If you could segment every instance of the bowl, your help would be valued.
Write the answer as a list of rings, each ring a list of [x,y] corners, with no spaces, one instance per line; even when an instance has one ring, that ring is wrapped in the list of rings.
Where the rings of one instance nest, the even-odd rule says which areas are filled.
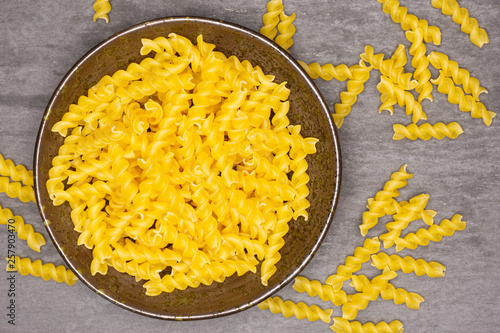
[[[143,23],[129,28],[100,43],[79,60],[65,76],[50,99],[38,132],[34,160],[34,170],[36,197],[39,210],[50,237],[67,265],[83,283],[96,293],[113,303],[140,314],[157,318],[175,320],[204,319],[231,314],[251,307],[266,299],[295,278],[316,253],[332,222],[339,196],[341,172],[341,159],[338,135],[327,105],[318,89],[298,63],[284,50],[272,41],[249,29],[230,23],[199,17],[170,17]],[[132,62],[139,62],[144,58],[140,54],[141,38],[153,39],[160,36],[167,36],[172,32],[188,38],[195,42],[198,35],[203,34],[204,40],[216,45],[216,50],[223,52],[226,56],[235,55],[241,60],[248,59],[254,66],[259,65],[265,73],[275,75],[275,82],[288,81],[287,87],[291,90],[289,118],[292,124],[301,124],[303,137],[318,137],[317,154],[307,156],[311,207],[308,222],[301,218],[289,222],[290,229],[284,238],[286,243],[280,251],[282,258],[277,265],[277,271],[270,279],[267,286],[261,285],[259,269],[256,274],[247,273],[239,277],[235,275],[220,283],[161,294],[157,296],[146,296],[141,282],[135,282],[134,278],[110,268],[106,275],[97,274],[93,276],[90,271],[92,251],[77,245],[78,233],[74,231],[70,215],[71,210],[68,203],[54,207],[47,193],[46,184],[51,163],[63,141],[59,134],[51,132],[52,126],[61,119],[71,103],[76,103],[78,97],[83,94],[103,76],[125,68]]]

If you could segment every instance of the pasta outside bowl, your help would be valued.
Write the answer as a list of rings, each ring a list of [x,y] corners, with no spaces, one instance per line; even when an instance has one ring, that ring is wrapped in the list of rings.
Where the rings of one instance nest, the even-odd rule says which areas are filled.
[[[151,21],[131,27],[107,39],[95,47],[79,60],[63,79],[52,96],[40,126],[35,150],[34,167],[36,197],[39,210],[50,237],[67,265],[83,283],[96,293],[113,303],[140,314],[157,318],[175,320],[206,319],[230,314],[252,307],[269,297],[294,279],[305,267],[318,250],[332,222],[339,196],[341,175],[341,157],[338,136],[327,105],[318,89],[298,63],[284,50],[270,40],[251,30],[234,24],[199,17],[171,17]],[[67,202],[58,206],[54,206],[47,192],[46,184],[53,160],[65,138],[51,131],[52,126],[60,120],[69,107],[104,75],[111,75],[119,69],[125,69],[131,62],[139,62],[145,57],[140,54],[142,38],[154,39],[172,33],[181,35],[195,42],[198,35],[202,34],[205,41],[216,45],[216,50],[228,56],[233,55],[242,60],[249,60],[253,66],[260,66],[264,73],[276,76],[275,82],[286,82],[290,92],[290,110],[288,114],[291,123],[302,126],[301,134],[305,137],[319,138],[316,154],[307,156],[310,192],[308,199],[311,203],[307,222],[302,217],[289,221],[289,231],[284,237],[285,245],[280,249],[281,259],[276,265],[277,271],[270,279],[267,286],[261,285],[259,265],[256,274],[249,272],[241,276],[234,275],[219,283],[165,293],[155,296],[146,296],[142,281],[136,282],[133,277],[110,268],[106,275],[91,275],[92,250],[76,244],[80,233],[75,231],[70,216],[71,209]]]

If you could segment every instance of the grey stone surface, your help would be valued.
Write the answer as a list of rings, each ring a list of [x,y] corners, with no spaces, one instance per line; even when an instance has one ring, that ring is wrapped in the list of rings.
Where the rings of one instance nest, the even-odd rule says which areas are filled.
[[[458,121],[465,131],[457,140],[392,141],[393,123],[411,123],[403,109],[396,107],[395,114],[379,113],[378,72],[373,70],[371,77],[339,132],[343,158],[343,179],[340,200],[333,225],[320,250],[302,274],[308,278],[324,280],[364,241],[358,229],[367,199],[381,189],[392,173],[405,163],[414,176],[401,192],[401,198],[406,200],[420,193],[430,193],[429,209],[437,210],[436,222],[460,212],[467,223],[466,230],[417,250],[404,250],[400,254],[441,262],[447,268],[445,277],[435,279],[400,273],[393,284],[422,295],[425,299],[418,311],[378,299],[358,314],[360,322],[400,319],[408,332],[500,332],[500,326],[500,250],[498,217],[500,212],[500,150],[499,119],[494,119],[490,127],[451,104],[434,87],[434,102],[422,102],[430,123]],[[132,25],[156,18],[177,15],[204,16],[234,22],[259,31],[267,1],[133,0],[111,1],[110,23],[92,22],[92,1],[51,0],[14,1],[0,0],[0,153],[31,168],[35,141],[39,124],[52,93],[64,75],[81,56],[100,41]],[[323,323],[284,317],[254,308],[224,318],[192,322],[169,322],[143,317],[111,304],[79,282],[71,287],[19,274],[16,283],[16,327],[7,323],[8,290],[7,273],[0,271],[0,331],[5,332],[234,332],[329,332],[329,326]],[[355,65],[367,43],[389,56],[401,42],[410,47],[400,26],[392,21],[377,1],[345,0],[285,0],[285,10],[297,13],[295,43],[291,50],[293,57],[309,62]],[[430,0],[402,1],[411,13],[425,19],[442,30],[441,46],[428,45],[428,49],[446,53],[479,80],[490,92],[480,98],[489,110],[496,111],[500,94],[498,55],[500,51],[500,3],[496,0],[466,0],[460,1],[489,33],[490,43],[481,48],[476,47],[451,19],[432,7]],[[49,240],[34,203],[23,204],[0,193],[0,204],[21,215]],[[59,264],[64,263],[52,244],[45,245],[40,253],[33,252],[21,240],[16,245],[16,254]],[[315,80],[332,109],[340,99],[340,92],[345,89],[345,82]],[[320,300],[296,293],[289,284],[277,294],[283,298],[330,307]],[[4,228],[0,233],[0,254],[7,256],[7,234]],[[383,224],[369,231],[369,237],[383,233]],[[370,277],[376,272],[367,264],[362,270]],[[334,315],[341,315],[341,308],[334,308]],[[416,222],[410,230],[425,226]]]

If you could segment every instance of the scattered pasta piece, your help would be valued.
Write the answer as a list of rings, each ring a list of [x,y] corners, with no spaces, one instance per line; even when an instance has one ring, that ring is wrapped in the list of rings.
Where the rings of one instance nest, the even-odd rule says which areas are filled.
[[[46,242],[44,238],[41,234],[34,231],[33,227],[29,224],[25,224],[23,218],[17,215],[13,215],[12,211],[7,208],[2,208],[0,205],[0,224],[8,225],[9,231],[13,227],[13,232],[17,232],[18,238],[27,241],[28,246],[36,252],[40,252],[40,249]]]
[[[423,37],[426,43],[432,42],[436,45],[440,45],[441,41],[441,33],[438,27],[434,26],[429,26],[427,21],[423,19],[419,19],[414,15],[407,13],[407,8],[400,5],[399,0],[377,0],[378,2],[383,4],[383,10],[385,14],[390,14],[393,21],[400,24],[403,30],[407,31],[410,30],[415,31],[420,28],[423,33]]]
[[[352,274],[360,270],[363,263],[369,262],[371,255],[378,252],[380,248],[380,242],[377,237],[373,238],[369,238],[365,240],[362,247],[356,247],[353,256],[348,256],[345,260],[344,264],[337,267],[336,274],[329,276],[326,280],[326,284],[331,285],[334,289],[335,292],[343,288],[343,282],[348,280],[351,278]]]
[[[95,12],[93,17],[93,21],[95,22],[99,19],[103,19],[107,23],[109,23],[109,18],[107,14],[111,11],[111,6],[109,0],[96,0],[93,5],[93,8]]]
[[[400,140],[404,138],[412,140],[420,139],[424,140],[428,140],[432,138],[436,139],[441,140],[445,137],[456,139],[459,135],[463,133],[462,127],[456,122],[451,122],[447,124],[441,123],[443,122],[439,122],[433,125],[426,123],[419,125],[413,123],[407,126],[400,124],[394,124],[393,127],[394,133],[393,140]]]
[[[414,176],[406,171],[407,164],[403,164],[397,172],[394,172],[384,186],[382,191],[377,192],[373,200],[368,200],[368,211],[363,213],[363,219],[360,228],[361,233],[364,237],[369,229],[373,228],[378,222],[379,218],[384,216],[387,207],[394,205],[394,198],[400,195],[398,189],[399,189],[407,185],[407,180]]]
[[[357,100],[357,96],[364,90],[364,84],[369,78],[373,66],[367,67],[361,59],[359,65],[355,65],[349,68],[353,75],[353,78],[348,80],[347,85],[347,90],[340,93],[340,98],[341,102],[334,105],[334,113],[332,113],[332,117],[338,129],[341,127],[344,121],[344,119],[350,112],[352,107]]]
[[[461,26],[461,30],[465,33],[470,35],[470,39],[476,46],[481,47],[485,44],[489,43],[489,38],[485,30],[479,27],[478,21],[474,18],[469,17],[469,11],[464,7],[460,7],[456,0],[432,0],[431,2],[433,7],[436,8],[441,9],[443,14],[450,16],[452,16],[453,21]]]
[[[407,31],[406,34],[407,39],[412,43],[409,52],[413,57],[411,64],[415,69],[414,76],[418,83],[417,87],[414,89],[419,93],[418,102],[421,102],[425,99],[429,99],[432,103],[432,92],[433,88],[431,82],[429,81],[431,77],[431,73],[428,67],[429,65],[429,60],[426,54],[427,51],[424,42],[424,37],[422,29],[419,28],[414,31]]]
[[[296,29],[293,23],[296,17],[296,13],[292,13],[292,15],[288,16],[282,11],[280,14],[280,22],[278,26],[279,35],[275,38],[276,43],[286,50],[288,50],[293,45],[293,41],[292,37],[295,33]]]
[[[309,296],[313,297],[318,296],[324,301],[328,301],[332,302],[336,306],[340,306],[347,302],[347,297],[345,291],[341,289],[336,291],[334,290],[332,286],[327,284],[323,284],[316,280],[309,280],[306,278],[301,276],[297,276],[294,281],[293,288],[296,291],[301,293],[306,292]]]
[[[439,225],[431,225],[428,229],[422,228],[415,233],[408,234],[403,238],[396,239],[396,250],[399,251],[405,248],[411,249],[415,249],[419,246],[427,246],[430,241],[439,242],[443,236],[452,236],[457,230],[459,231],[464,230],[466,226],[466,222],[461,220],[463,216],[456,214],[450,220],[446,219],[442,220]]]
[[[33,186],[33,171],[29,170],[29,171],[22,165],[15,165],[13,161],[9,159],[5,159],[0,153],[0,176],[10,177],[13,181],[20,182],[27,186]]]
[[[455,85],[452,80],[444,75],[441,70],[439,77],[437,79],[431,80],[432,83],[438,86],[438,92],[448,95],[448,101],[459,106],[460,111],[465,112],[471,112],[471,117],[483,119],[484,123],[488,126],[490,126],[492,122],[492,119],[496,116],[496,112],[488,111],[482,102],[475,101],[473,96],[469,95],[466,95],[463,89]]]
[[[343,318],[349,320],[354,320],[356,317],[359,310],[365,309],[370,301],[375,301],[378,297],[383,289],[387,289],[388,281],[393,279],[397,276],[397,272],[391,271],[389,267],[385,267],[382,274],[376,276],[370,281],[363,285],[361,292],[357,293],[352,296],[351,300],[342,306]]]
[[[258,304],[258,308],[262,310],[269,309],[273,313],[282,313],[283,316],[287,318],[294,316],[301,320],[303,319],[307,319],[311,321],[321,320],[326,323],[330,323],[331,319],[331,315],[333,314],[333,309],[328,309],[324,310],[315,305],[309,306],[302,302],[296,304],[290,300],[284,301],[279,297],[278,296],[274,297],[271,297],[262,302]]]
[[[394,271],[402,270],[405,273],[409,273],[414,272],[418,276],[426,275],[430,277],[444,277],[446,268],[441,264],[433,261],[431,262],[427,262],[422,259],[415,259],[410,256],[401,257],[396,254],[391,255],[381,252],[371,256],[372,266],[382,269],[387,266]]]
[[[381,322],[374,324],[370,322],[362,324],[358,321],[350,321],[341,317],[333,317],[334,323],[331,327],[330,325],[331,330],[337,333],[403,333],[403,326],[401,322],[397,320],[392,321],[389,324],[385,322]]]
[[[266,7],[267,11],[262,18],[264,26],[260,29],[260,33],[265,36],[272,40],[275,38],[278,32],[277,29],[280,19],[280,13],[284,10],[282,0],[271,0],[267,3]]]
[[[13,259],[8,258],[7,261],[8,261],[6,271],[16,271],[23,275],[32,275],[36,277],[40,277],[46,281],[52,279],[59,283],[65,282],[66,284],[71,285],[77,282],[78,279],[71,270],[67,269],[62,265],[56,267],[53,263],[48,263],[42,264],[41,260],[36,260],[32,262],[29,258],[21,258],[17,256]]]
[[[472,95],[476,101],[479,101],[479,95],[483,93],[488,93],[487,89],[481,87],[479,82],[477,78],[471,77],[469,72],[465,69],[459,67],[458,63],[448,58],[448,56],[442,53],[438,52],[431,52],[428,56],[431,65],[437,69],[442,70],[442,74],[448,77],[452,77],[455,84],[459,85],[461,84],[463,89],[465,93]]]
[[[33,187],[28,185],[24,186],[19,182],[10,182],[9,177],[0,177],[0,193],[4,193],[11,198],[17,198],[24,203],[32,201],[32,202],[36,202],[35,193]]]
[[[335,79],[339,81],[343,81],[354,78],[351,68],[344,64],[340,64],[336,66],[332,64],[327,64],[321,65],[316,62],[310,64],[306,64],[305,62],[298,60],[299,64],[302,66],[309,76],[313,79],[321,78],[326,81],[331,81],[329,80]]]

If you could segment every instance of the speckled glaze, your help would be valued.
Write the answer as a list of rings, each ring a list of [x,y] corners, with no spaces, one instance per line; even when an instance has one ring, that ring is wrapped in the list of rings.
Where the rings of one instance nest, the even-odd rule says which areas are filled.
[[[66,75],[51,98],[39,130],[35,152],[34,167],[36,196],[39,210],[52,240],[69,267],[92,290],[112,302],[134,312],[157,318],[176,320],[205,319],[234,313],[255,305],[270,296],[292,280],[307,264],[318,249],[332,222],[340,189],[341,158],[337,133],[328,108],[320,92],[300,66],[289,54],[271,41],[257,33],[240,26],[204,18],[190,17],[171,17],[144,23],[130,28],[109,38],[87,53]],[[282,258],[277,265],[277,273],[270,279],[267,287],[261,286],[259,269],[256,274],[248,273],[240,277],[234,276],[227,278],[225,282],[163,294],[153,297],[146,296],[141,282],[137,283],[134,278],[110,268],[106,276],[98,274],[93,277],[90,272],[91,251],[77,244],[78,233],[73,230],[69,205],[53,206],[45,187],[52,161],[64,139],[57,133],[52,133],[51,129],[73,103],[103,76],[112,74],[119,69],[124,69],[132,62],[140,62],[143,58],[139,53],[142,38],[153,38],[165,36],[173,32],[194,40],[202,33],[205,41],[216,44],[216,50],[223,52],[226,56],[235,55],[241,60],[247,59],[254,65],[260,65],[265,73],[275,75],[277,82],[287,81],[291,92],[289,117],[292,124],[301,124],[304,137],[318,137],[317,154],[308,156],[310,183],[310,197],[309,220],[290,221],[290,230],[285,237],[285,245],[280,251]]]

